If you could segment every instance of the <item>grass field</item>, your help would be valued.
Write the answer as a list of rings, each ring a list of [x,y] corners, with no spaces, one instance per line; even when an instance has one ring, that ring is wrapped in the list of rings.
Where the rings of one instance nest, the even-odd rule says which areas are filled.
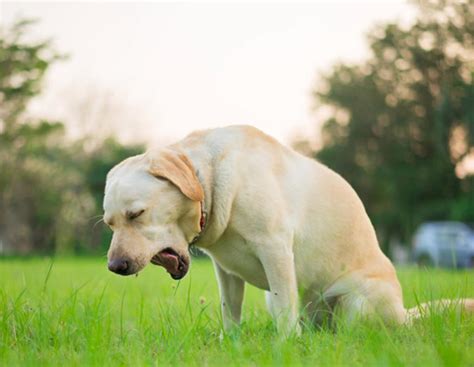
[[[172,281],[162,268],[150,266],[137,277],[119,277],[107,271],[105,259],[45,259],[0,259],[0,365],[59,365],[63,366],[118,365],[200,365],[218,366],[265,365],[350,365],[419,366],[474,365],[474,316],[459,315],[452,310],[446,310],[417,322],[411,327],[386,328],[381,325],[356,324],[351,326],[343,325],[336,330],[317,330],[305,326],[302,337],[282,341],[276,333],[270,317],[266,312],[263,292],[247,286],[242,329],[220,339],[220,317],[217,287],[211,263],[206,260],[194,261],[189,275],[180,282]],[[398,270],[404,289],[406,306],[414,306],[416,302],[439,298],[474,297],[474,272],[410,269]]]

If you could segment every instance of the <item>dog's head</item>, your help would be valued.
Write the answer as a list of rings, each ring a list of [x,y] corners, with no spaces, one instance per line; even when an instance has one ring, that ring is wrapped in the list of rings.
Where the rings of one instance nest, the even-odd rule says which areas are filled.
[[[201,203],[204,197],[203,190],[190,161],[185,155],[169,149],[162,149],[129,158],[120,163],[109,172],[106,183],[104,201],[104,221],[114,231],[108,254],[108,266],[111,271],[123,275],[136,274],[150,262],[165,267],[174,279],[180,279],[186,275],[190,262],[188,245],[200,231]]]

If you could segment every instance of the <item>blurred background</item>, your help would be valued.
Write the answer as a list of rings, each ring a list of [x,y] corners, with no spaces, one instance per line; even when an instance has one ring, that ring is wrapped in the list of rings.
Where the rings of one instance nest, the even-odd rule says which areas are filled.
[[[254,125],[306,155],[323,162],[346,178],[360,195],[375,226],[384,252],[401,263],[414,256],[420,262],[442,264],[436,246],[452,249],[459,247],[466,266],[474,265],[474,185],[474,2],[436,0],[413,2],[314,2],[310,4],[242,4],[70,2],[0,2],[0,256],[49,254],[66,255],[105,255],[111,234],[101,221],[103,191],[107,170],[124,158],[144,151],[147,147],[170,143],[197,129],[245,123]]]

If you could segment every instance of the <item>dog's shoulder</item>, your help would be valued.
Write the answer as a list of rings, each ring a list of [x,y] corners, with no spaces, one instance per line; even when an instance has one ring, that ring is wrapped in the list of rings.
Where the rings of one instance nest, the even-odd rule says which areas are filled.
[[[252,144],[258,144],[265,143],[277,146],[282,146],[276,139],[266,134],[254,126],[248,125],[231,125],[212,129],[200,130],[195,131],[188,135],[182,142],[185,142],[187,146],[192,145],[197,145],[201,144],[206,145],[213,145],[217,144],[224,145],[228,145],[233,143],[240,145],[249,143]]]

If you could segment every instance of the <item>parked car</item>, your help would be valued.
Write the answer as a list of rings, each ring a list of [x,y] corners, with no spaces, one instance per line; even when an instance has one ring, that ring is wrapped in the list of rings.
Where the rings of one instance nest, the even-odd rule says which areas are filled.
[[[421,225],[415,233],[413,251],[414,259],[419,265],[458,268],[474,267],[474,229],[468,225],[460,222],[428,222]]]

